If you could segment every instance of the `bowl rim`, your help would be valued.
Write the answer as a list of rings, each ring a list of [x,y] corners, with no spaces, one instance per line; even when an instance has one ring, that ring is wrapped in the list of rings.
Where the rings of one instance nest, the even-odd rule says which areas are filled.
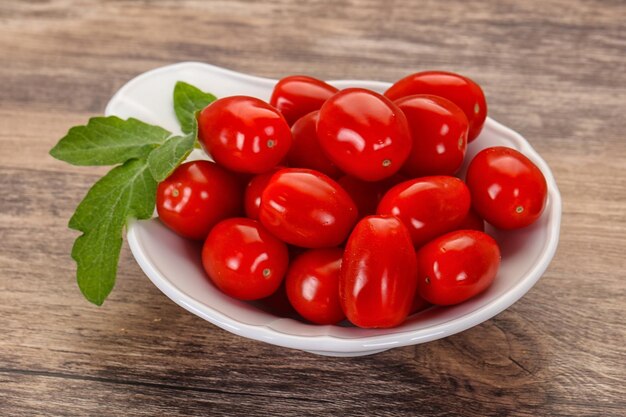
[[[270,325],[279,320],[293,320],[287,318],[277,317],[275,321],[262,324],[250,324],[241,322],[185,293],[181,290],[150,262],[137,231],[142,221],[131,220],[127,229],[127,240],[134,257],[144,272],[157,288],[177,304],[192,313],[234,334],[284,347],[316,352],[321,354],[330,353],[342,354],[361,352],[369,352],[373,353],[391,348],[421,343],[438,339],[466,330],[495,316],[513,304],[528,292],[546,270],[557,249],[560,231],[562,204],[560,193],[552,172],[546,162],[520,134],[488,117],[484,124],[498,133],[512,139],[523,153],[537,165],[545,176],[548,187],[548,204],[543,215],[549,215],[553,218],[548,222],[547,243],[538,260],[528,272],[504,294],[488,302],[484,305],[462,316],[431,326],[415,330],[393,331],[387,334],[379,334],[348,339],[333,335],[296,335],[273,329]],[[245,74],[201,62],[182,62],[149,70],[131,79],[115,93],[105,108],[105,115],[112,115],[115,104],[135,85],[156,74],[200,66],[204,70],[220,73],[232,78],[273,87],[277,80]],[[392,84],[383,82],[364,80],[333,80],[328,82],[336,86],[349,85],[358,85],[375,89],[384,89]]]

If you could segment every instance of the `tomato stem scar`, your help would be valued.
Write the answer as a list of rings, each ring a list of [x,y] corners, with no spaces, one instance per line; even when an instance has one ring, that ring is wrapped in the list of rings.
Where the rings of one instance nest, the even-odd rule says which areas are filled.
[[[391,165],[391,161],[390,159],[386,159],[382,161],[382,165],[383,167],[387,167]]]

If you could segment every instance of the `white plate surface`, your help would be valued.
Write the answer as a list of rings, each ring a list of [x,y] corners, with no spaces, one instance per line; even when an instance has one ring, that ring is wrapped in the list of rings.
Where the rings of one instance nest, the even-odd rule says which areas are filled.
[[[558,243],[561,213],[561,198],[553,176],[547,164],[521,135],[488,117],[481,135],[468,146],[467,161],[483,148],[499,145],[511,147],[524,153],[541,169],[548,183],[548,199],[546,208],[540,219],[528,228],[510,232],[488,230],[500,244],[502,255],[502,264],[494,283],[486,292],[460,305],[446,308],[434,307],[412,316],[403,324],[396,328],[375,330],[341,326],[323,326],[307,324],[293,319],[277,317],[247,303],[235,300],[223,294],[207,281],[199,259],[197,243],[191,243],[168,230],[156,219],[133,222],[128,229],[127,236],[132,253],[147,276],[165,295],[187,310],[232,333],[273,344],[331,356],[354,356],[372,354],[392,348],[431,341],[463,331],[491,318],[510,306],[526,293],[542,275],[554,255]],[[151,70],[131,80],[116,93],[106,107],[106,115],[116,115],[123,118],[134,117],[149,123],[156,124],[176,133],[181,131],[173,110],[172,92],[176,81],[185,81],[220,97],[239,94],[252,96],[268,100],[276,80],[254,77],[202,63],[185,62]],[[329,82],[339,88],[363,87],[382,92],[390,86],[387,82],[343,80]]]

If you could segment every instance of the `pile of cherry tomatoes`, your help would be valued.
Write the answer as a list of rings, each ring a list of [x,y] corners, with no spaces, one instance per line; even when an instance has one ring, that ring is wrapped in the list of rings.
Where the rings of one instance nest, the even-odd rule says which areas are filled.
[[[354,325],[367,328],[392,327],[401,324],[409,314],[428,305],[454,305],[483,292],[495,279],[501,258],[497,242],[484,231],[484,220],[501,229],[522,228],[532,223],[542,214],[548,189],[541,171],[519,151],[503,147],[485,148],[470,162],[465,181],[454,176],[462,165],[468,144],[478,137],[488,113],[484,93],[475,82],[458,74],[432,71],[413,74],[393,84],[383,95],[361,88],[339,89],[308,76],[289,76],[277,82],[269,103],[245,95],[218,99],[198,114],[199,142],[213,161],[185,162],[157,188],[157,211],[162,222],[182,236],[203,241],[202,262],[210,281],[228,295],[243,300],[278,299],[282,293],[301,317],[317,324],[335,324],[347,318]]]

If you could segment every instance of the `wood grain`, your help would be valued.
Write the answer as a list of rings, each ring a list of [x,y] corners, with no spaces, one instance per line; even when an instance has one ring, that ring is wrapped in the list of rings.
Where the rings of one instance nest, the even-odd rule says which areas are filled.
[[[428,1],[372,0],[292,2],[288,0],[241,1],[172,1],[3,0],[0,4],[0,328],[0,415],[319,415],[622,416],[626,407],[626,272],[626,140],[623,115],[626,110],[626,4],[622,1]],[[437,68],[462,72],[484,85],[493,118],[523,133],[552,167],[564,199],[561,240],[557,255],[542,279],[524,298],[492,320],[447,339],[360,358],[324,358],[236,337],[180,309],[151,285],[124,247],[117,287],[102,309],[84,302],[74,282],[74,264],[68,256],[75,234],[64,226],[78,201],[104,168],[74,168],[51,159],[47,153],[68,128],[102,112],[107,100],[124,82],[147,69],[184,60],[202,61],[257,75],[277,78],[292,73],[305,73],[325,79],[356,78],[392,81],[417,70]]]

